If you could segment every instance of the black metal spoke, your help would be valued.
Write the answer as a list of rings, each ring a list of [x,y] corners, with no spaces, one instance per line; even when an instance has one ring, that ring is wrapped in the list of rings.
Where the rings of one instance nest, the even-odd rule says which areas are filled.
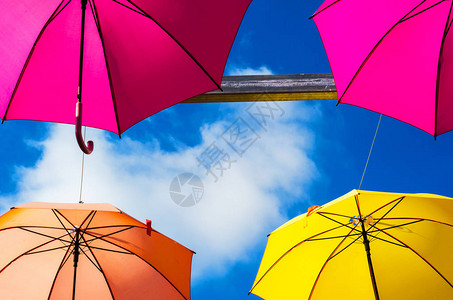
[[[66,243],[71,243],[71,241],[64,240],[64,239],[62,238],[67,236],[67,234],[65,234],[59,237],[57,237],[49,235],[35,231],[22,227],[18,227],[18,229],[24,230],[24,231],[38,235],[54,240],[58,240],[62,242],[63,244]]]
[[[318,214],[334,222],[339,224],[352,230],[354,230],[360,233],[360,230],[356,229],[354,225],[354,227],[349,226],[350,222],[346,223],[343,223],[327,216],[322,213],[318,212],[317,214]]]

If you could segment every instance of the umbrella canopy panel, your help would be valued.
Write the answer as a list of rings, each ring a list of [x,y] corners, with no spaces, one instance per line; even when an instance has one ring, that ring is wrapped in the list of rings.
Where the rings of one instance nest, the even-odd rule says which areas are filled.
[[[352,0],[337,1],[326,0],[313,17],[322,38],[329,60],[337,88],[339,102],[358,106],[387,115],[410,124],[436,136],[453,129],[453,120],[450,116],[453,110],[453,88],[450,82],[453,75],[453,36],[450,29],[453,21],[452,7],[453,0],[407,0],[403,1],[377,0],[366,1]]]
[[[84,110],[83,125],[104,129],[120,134],[136,123],[157,112],[181,101],[219,87],[230,49],[242,19],[251,0],[229,0],[217,1],[195,0],[190,1],[98,0],[89,0],[86,13],[83,70],[83,96]],[[0,56],[2,71],[0,75],[0,119],[5,120],[22,119],[75,124],[74,107],[77,94],[81,36],[81,0],[48,0],[37,3],[33,0],[14,1],[7,0],[0,3]]]
[[[13,208],[0,218],[0,241],[4,246],[0,248],[0,298],[14,297],[24,299],[190,299],[190,277],[191,261],[193,252],[158,232],[153,230],[150,236],[146,234],[147,226],[108,204],[53,204],[33,203]]]
[[[384,193],[361,191],[353,191],[340,198],[288,222],[270,234],[264,256],[251,292],[266,299],[349,299],[353,298],[368,299],[449,299],[453,297],[453,199],[433,195]]]

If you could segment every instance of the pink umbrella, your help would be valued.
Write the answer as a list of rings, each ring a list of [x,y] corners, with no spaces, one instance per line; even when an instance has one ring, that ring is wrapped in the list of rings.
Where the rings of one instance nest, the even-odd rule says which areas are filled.
[[[1,0],[0,5],[0,117],[2,121],[22,119],[76,124],[76,137],[84,153],[90,153],[94,147],[92,142],[84,143],[80,129],[82,125],[111,131],[119,135],[133,125],[153,114],[186,99],[208,91],[220,88],[221,79],[228,55],[239,26],[251,0],[150,0]],[[77,102],[77,117],[74,116],[74,102]],[[82,93],[83,97],[83,121],[82,116]]]
[[[453,78],[453,36],[451,28],[453,17],[452,8],[453,0],[371,0],[367,1],[351,0],[326,0],[313,16],[320,33],[328,56],[338,92],[339,103],[346,103],[366,108],[403,121],[423,130],[434,136],[453,130],[453,86],[450,82]]]

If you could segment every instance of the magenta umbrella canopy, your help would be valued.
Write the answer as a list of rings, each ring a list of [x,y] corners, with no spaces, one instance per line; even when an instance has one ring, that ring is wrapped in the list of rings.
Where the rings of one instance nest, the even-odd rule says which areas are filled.
[[[453,34],[451,28],[453,19],[452,0],[342,0],[326,0],[313,16],[320,33],[328,56],[338,92],[339,103],[346,103],[366,108],[406,122],[425,131],[434,136],[453,130]]]
[[[239,26],[251,0],[88,0],[86,7],[86,19],[82,16],[84,0],[0,0],[0,117],[3,121],[21,119],[76,124],[75,107],[78,94],[83,100],[83,121],[81,125],[103,129],[120,134],[133,125],[151,115],[179,102],[202,93],[219,88],[227,58]],[[78,86],[82,86],[79,94]]]

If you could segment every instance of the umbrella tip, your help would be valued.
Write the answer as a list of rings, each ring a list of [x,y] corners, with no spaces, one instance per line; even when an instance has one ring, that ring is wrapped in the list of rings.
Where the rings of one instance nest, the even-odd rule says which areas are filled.
[[[152,229],[151,227],[152,221],[148,219],[146,219],[147,231],[147,235],[151,236]]]
[[[319,208],[321,207],[317,205],[312,205],[314,206],[309,207],[307,211],[307,216],[311,215],[313,212]]]

